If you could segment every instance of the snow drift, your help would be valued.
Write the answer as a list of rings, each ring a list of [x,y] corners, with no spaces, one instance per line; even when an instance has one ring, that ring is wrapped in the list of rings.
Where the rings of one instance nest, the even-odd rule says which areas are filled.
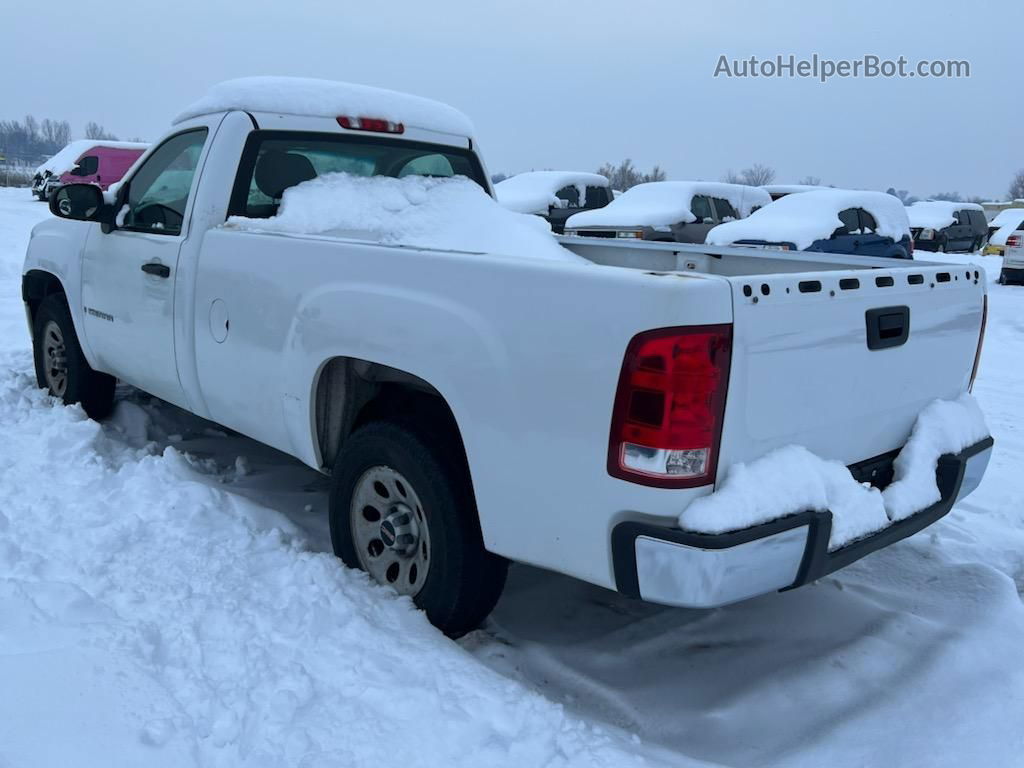
[[[238,78],[216,84],[199,100],[188,107],[172,121],[178,123],[193,117],[220,111],[237,110],[335,118],[339,116],[366,117],[383,119],[413,127],[465,136],[473,136],[473,124],[463,113],[443,103],[404,93],[357,84],[310,78],[268,76]]]
[[[894,462],[894,481],[883,491],[858,483],[843,463],[822,459],[801,446],[786,446],[748,463],[738,463],[729,467],[724,480],[715,492],[694,502],[681,513],[678,524],[686,530],[715,534],[746,528],[807,510],[832,512],[833,520],[829,549],[837,549],[924,509],[941,499],[936,480],[937,462],[943,454],[958,452],[990,435],[981,410],[972,396],[966,393],[954,401],[934,401],[920,413],[909,439]]]
[[[539,214],[547,214],[550,207],[565,207],[565,201],[555,196],[557,192],[567,186],[574,186],[578,192],[580,208],[585,204],[587,186],[608,188],[609,182],[607,178],[598,174],[563,171],[532,171],[515,175],[496,184],[494,189],[497,200],[506,208],[520,213]]]
[[[729,201],[740,216],[749,216],[752,208],[766,206],[771,202],[770,195],[763,189],[749,186],[723,183],[687,181],[660,181],[636,185],[623,193],[603,208],[578,213],[568,218],[566,228],[601,226],[622,227],[637,226],[666,227],[674,224],[695,222],[696,218],[691,209],[692,199],[696,194],[723,198]]]
[[[380,176],[364,177],[343,173],[334,173],[321,176],[285,190],[278,215],[267,219],[229,218],[225,226],[244,230],[282,233],[347,235],[385,244],[494,254],[583,263],[589,263],[557,244],[546,221],[535,216],[512,212],[499,205],[477,184],[465,177],[435,178],[412,176],[397,178]]]
[[[793,243],[798,250],[804,250],[818,240],[829,238],[842,223],[838,215],[841,211],[851,208],[862,208],[872,215],[876,221],[878,234],[897,241],[910,234],[906,209],[897,197],[879,192],[827,189],[810,191],[786,196],[755,212],[749,218],[722,224],[710,230],[706,238],[707,244],[730,245],[741,240]]]

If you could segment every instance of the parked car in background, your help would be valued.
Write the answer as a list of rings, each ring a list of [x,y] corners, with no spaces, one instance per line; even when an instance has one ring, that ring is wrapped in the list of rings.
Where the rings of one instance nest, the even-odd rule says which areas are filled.
[[[989,222],[988,235],[988,240],[983,252],[986,255],[1003,255],[1007,243],[1007,239],[1015,233],[1024,230],[1024,208],[1010,208],[1002,210]]]
[[[770,197],[774,201],[791,194],[799,193],[822,189],[829,189],[829,187],[818,185],[792,184],[770,184],[761,186],[762,189],[769,193]]]
[[[981,204],[944,201],[921,201],[913,204],[907,208],[912,234],[917,249],[935,252],[973,252],[981,249],[988,237],[988,223]]]
[[[604,207],[614,199],[609,181],[605,176],[591,173],[562,171],[532,171],[518,174],[496,184],[494,190],[498,202],[508,209],[522,213],[539,215],[547,220],[555,233],[562,235],[567,218],[583,210],[592,210]]]
[[[47,200],[55,189],[66,183],[93,183],[105,189],[122,178],[127,171],[149,146],[145,143],[92,140],[72,141],[62,150],[37,168],[33,181],[32,193],[40,200]]]
[[[999,284],[1024,284],[1024,232],[1018,229],[1008,236],[1003,253],[1003,261],[999,279]]]
[[[580,212],[570,217],[565,224],[565,234],[590,237],[625,238],[673,242],[703,243],[708,231],[719,224],[748,216],[757,209],[771,203],[770,195],[761,188],[735,184],[689,181],[662,181],[641,184],[633,187],[614,199],[610,204],[598,210]]]
[[[770,249],[814,251],[889,258],[912,258],[913,246],[906,211],[899,199],[881,192],[826,189],[790,195],[776,201],[746,219],[723,224],[711,230],[706,238],[709,244],[755,246]]]

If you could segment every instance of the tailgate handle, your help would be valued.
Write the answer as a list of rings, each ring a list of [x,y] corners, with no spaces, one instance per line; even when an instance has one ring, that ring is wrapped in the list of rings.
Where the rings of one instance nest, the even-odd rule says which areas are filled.
[[[892,306],[867,310],[865,314],[866,322],[867,345],[870,350],[882,349],[896,347],[903,345],[909,337],[910,327],[910,310],[908,306]]]

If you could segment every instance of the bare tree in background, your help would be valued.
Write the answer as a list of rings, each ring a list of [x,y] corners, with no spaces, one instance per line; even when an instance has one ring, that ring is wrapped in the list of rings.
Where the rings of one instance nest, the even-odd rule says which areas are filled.
[[[760,163],[756,163],[750,167],[741,171],[740,175],[744,183],[753,186],[762,186],[766,184],[770,184],[775,178],[776,174],[774,169]]]
[[[909,191],[904,189],[898,190],[892,187],[891,187],[886,190],[888,195],[889,194],[896,197],[906,206],[912,205],[920,199],[915,196],[911,195]]]
[[[68,121],[57,121],[45,118],[40,125],[40,132],[43,140],[54,149],[50,151],[57,152],[71,141],[71,128]]]
[[[820,177],[808,175],[803,178],[799,183],[803,185],[812,186],[822,186],[822,181]]]
[[[117,140],[117,136],[109,132],[101,125],[91,120],[86,126],[85,131],[85,138],[96,140]]]
[[[1017,172],[1009,188],[1009,199],[1014,200],[1024,198],[1024,169]]]
[[[771,183],[775,178],[775,170],[761,163],[756,163],[752,166],[742,170],[737,174],[730,168],[722,178],[723,183],[742,184],[753,186],[760,186]]]
[[[638,184],[656,181],[663,181],[667,178],[665,171],[656,165],[647,173],[642,173],[633,166],[631,159],[627,158],[617,166],[607,163],[600,167],[596,172],[608,178],[613,189],[624,191]]]

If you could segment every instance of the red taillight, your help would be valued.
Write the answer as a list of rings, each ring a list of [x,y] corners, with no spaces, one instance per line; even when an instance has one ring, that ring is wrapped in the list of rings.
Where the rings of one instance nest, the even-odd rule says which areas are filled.
[[[1021,236],[1017,235],[1011,235],[1007,237],[1006,246],[1008,248],[1013,248],[1020,247],[1022,242]]]
[[[732,325],[708,325],[654,330],[636,335],[627,347],[614,404],[608,458],[608,471],[612,476],[649,486],[679,488],[704,485],[714,482],[728,381],[732,339]]]
[[[352,130],[357,130],[400,134],[404,133],[404,124],[377,118],[340,116],[335,119],[341,127]]]
[[[969,386],[969,392],[973,391],[973,386],[978,372],[987,323],[988,304],[987,295],[983,296],[983,310],[978,342],[975,359],[971,374]]]

